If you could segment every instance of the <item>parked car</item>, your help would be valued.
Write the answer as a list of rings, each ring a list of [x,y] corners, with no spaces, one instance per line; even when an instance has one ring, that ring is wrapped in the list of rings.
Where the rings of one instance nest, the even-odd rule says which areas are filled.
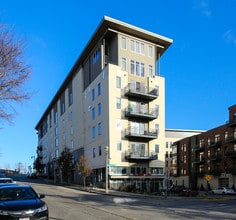
[[[4,177],[6,178],[0,178],[0,185],[3,184],[15,184],[16,183],[12,178],[8,178]]]
[[[30,220],[34,219],[35,220],[39,219],[44,220],[48,220],[49,218],[48,208],[46,203],[42,200],[40,200],[46,196],[42,195],[38,195],[35,191],[31,186],[16,185],[12,184],[14,185],[11,185],[0,187],[0,219],[19,219]]]
[[[235,191],[233,189],[226,187],[219,187],[219,188],[212,190],[212,194],[235,194]]]

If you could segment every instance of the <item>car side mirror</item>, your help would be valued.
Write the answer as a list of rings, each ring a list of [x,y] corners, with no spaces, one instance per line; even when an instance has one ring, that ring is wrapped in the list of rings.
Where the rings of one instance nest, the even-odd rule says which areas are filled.
[[[39,198],[41,199],[46,197],[45,196],[44,194],[39,194]]]

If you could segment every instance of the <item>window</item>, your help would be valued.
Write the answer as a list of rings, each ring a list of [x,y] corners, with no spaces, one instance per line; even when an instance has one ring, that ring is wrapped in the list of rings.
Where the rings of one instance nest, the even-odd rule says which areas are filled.
[[[73,119],[73,114],[71,110],[70,115],[70,121],[74,120]]]
[[[102,135],[102,126],[101,122],[99,123],[98,124],[98,135]]]
[[[153,47],[152,46],[148,46],[148,55],[149,57],[153,57]]]
[[[144,48],[144,44],[142,42],[140,45],[140,53],[143,54],[145,53]]]
[[[130,73],[134,75],[135,71],[135,62],[136,61],[132,60],[130,62]]]
[[[72,82],[71,82],[68,87],[68,94],[69,98],[68,96],[69,100],[69,105],[70,107],[73,103],[73,99],[72,86]]]
[[[95,91],[96,90],[92,89],[92,101],[96,100],[95,99]]]
[[[121,38],[122,49],[126,49],[126,38],[124,37]]]
[[[74,147],[74,142],[75,141],[71,140],[71,149],[75,148]]]
[[[153,75],[153,69],[152,65],[149,65],[148,68],[148,73],[149,77],[152,77]]]
[[[121,77],[120,76],[116,76],[116,88],[121,88]]]
[[[166,148],[170,147],[169,146],[169,143],[167,141],[166,143]]]
[[[224,134],[225,138],[225,141],[227,141],[228,137],[228,131],[225,131],[225,136]]]
[[[117,141],[117,145],[116,143],[117,147],[117,151],[122,151],[122,145],[121,141]]]
[[[93,158],[97,157],[96,156],[96,148],[94,146],[93,151]]]
[[[136,62],[136,75],[139,76],[140,74],[140,64],[137,60]]]
[[[70,134],[73,135],[74,131],[72,125],[70,128]]]
[[[60,98],[60,104],[61,116],[65,111],[65,93],[63,93]]]
[[[102,95],[101,94],[101,84],[99,82],[97,87],[98,91],[98,96]]]
[[[55,136],[58,136],[59,130],[58,132],[58,127],[55,127]]]
[[[139,53],[140,53],[140,43],[138,42],[136,42],[136,52]]]
[[[131,40],[130,43],[130,49],[133,53],[135,50],[135,44],[134,40]]]
[[[95,120],[95,108],[92,108],[92,120]]]
[[[98,103],[98,116],[102,115],[101,114],[101,110],[102,112],[101,107],[101,103]]]
[[[140,66],[141,70],[140,68],[141,76],[142,77],[146,76],[145,75],[145,64],[143,63],[141,63],[141,68]]]
[[[117,97],[116,100],[116,109],[121,109],[121,98]]]
[[[159,144],[155,144],[155,153],[159,153]]]
[[[100,48],[96,48],[98,49],[94,52],[93,59],[93,64],[94,64],[99,60],[101,55]]]
[[[55,115],[55,122],[57,125],[58,121],[58,112],[56,110]]]
[[[55,143],[55,147],[58,147],[59,145],[59,141],[57,137],[56,136]]]
[[[125,71],[127,70],[126,65],[126,58],[122,57],[122,63],[121,68],[124,72]]]
[[[95,138],[96,136],[96,129],[93,125],[92,130],[92,138]]]
[[[103,155],[102,154],[102,149],[100,145],[99,147],[99,156]]]

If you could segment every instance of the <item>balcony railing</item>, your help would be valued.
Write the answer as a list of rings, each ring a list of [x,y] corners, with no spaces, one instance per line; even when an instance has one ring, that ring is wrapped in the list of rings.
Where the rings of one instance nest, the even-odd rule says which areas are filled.
[[[158,111],[157,113],[156,109],[149,109],[143,110],[143,109],[139,107],[135,108],[129,107],[125,109],[125,116],[128,117],[138,118],[150,120],[156,119],[158,115]]]
[[[193,147],[193,150],[198,151],[204,151],[205,145],[197,145]]]
[[[203,157],[198,157],[200,158],[195,158],[194,163],[201,164],[205,162],[205,158]]]
[[[134,97],[148,100],[152,100],[156,99],[159,95],[159,89],[157,88],[151,88],[147,86],[139,86],[129,83],[127,87],[125,87],[124,94],[129,97]]]
[[[236,120],[231,120],[233,121],[229,121],[228,124],[229,127],[233,127],[236,126]]]
[[[226,142],[231,143],[236,142],[236,137],[232,136],[228,136],[230,137],[227,137]]]
[[[219,169],[214,169],[216,170],[212,170],[211,169],[210,174],[216,176],[220,176],[221,174],[221,170]]]
[[[225,156],[228,157],[236,158],[236,151],[234,150],[230,150],[232,151],[228,150],[225,152]]]
[[[221,145],[221,141],[217,141],[215,142],[211,142],[209,146],[210,147],[219,147]]]
[[[140,129],[136,127],[131,126],[125,129],[125,137],[128,138],[133,138],[150,139],[156,139],[158,135],[158,130],[156,129],[150,130],[152,129]]]
[[[210,158],[211,161],[220,161],[222,159],[222,155],[218,153],[219,154],[212,155]]]
[[[130,161],[145,161],[156,160],[157,158],[157,153],[153,152],[148,153],[147,151],[145,152],[135,151],[131,151],[129,150],[125,152],[125,158]]]

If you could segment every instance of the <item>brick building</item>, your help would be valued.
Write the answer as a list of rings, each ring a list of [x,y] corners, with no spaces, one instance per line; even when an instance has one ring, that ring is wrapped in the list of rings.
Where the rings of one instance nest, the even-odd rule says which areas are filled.
[[[229,120],[224,124],[215,128],[187,138],[182,139],[174,143],[173,148],[173,157],[171,173],[171,177],[173,178],[173,182],[177,185],[183,185],[191,188],[192,189],[198,189],[202,186],[206,189],[211,189],[223,186],[234,187],[236,183],[236,105],[229,107]],[[211,178],[208,182],[206,177]]]

